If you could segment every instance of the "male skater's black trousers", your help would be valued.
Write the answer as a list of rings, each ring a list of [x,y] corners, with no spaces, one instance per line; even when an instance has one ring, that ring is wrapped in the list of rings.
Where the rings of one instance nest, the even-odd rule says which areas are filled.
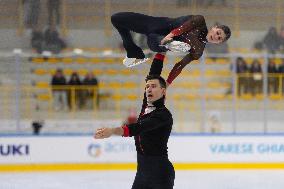
[[[139,155],[138,153],[137,160],[138,164],[137,171],[134,182],[132,186],[132,189],[173,189],[175,176],[175,172],[173,166],[169,160],[168,161],[168,157],[154,156],[149,156]]]
[[[122,38],[124,47],[127,52],[127,57],[132,58],[144,58],[145,56],[141,48],[136,45],[133,40],[130,31],[137,32],[135,33],[145,34],[147,37],[147,42],[150,49],[155,52],[164,52],[167,50],[163,47],[159,46],[162,39],[174,29],[178,27],[187,20],[190,16],[185,16],[174,19],[166,17],[155,17],[142,14],[138,13],[128,12],[121,12],[115,14],[111,16],[111,21],[114,26],[118,31]]]

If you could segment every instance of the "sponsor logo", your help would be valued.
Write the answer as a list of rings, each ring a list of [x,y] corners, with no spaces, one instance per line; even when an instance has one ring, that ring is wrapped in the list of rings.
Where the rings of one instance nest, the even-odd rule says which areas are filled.
[[[88,153],[91,157],[95,157],[96,158],[100,156],[102,152],[101,145],[99,144],[90,144],[88,147]]]
[[[261,154],[283,154],[284,152],[284,144],[268,144],[262,143],[257,146],[257,151]]]
[[[91,157],[95,157],[96,158],[102,155],[102,154],[107,155],[112,155],[122,153],[134,153],[135,151],[135,147],[133,144],[125,142],[121,143],[122,142],[106,142],[102,144],[97,144],[95,143],[89,144],[88,149],[88,153]]]
[[[107,142],[106,144],[105,142],[104,148],[105,152],[112,153],[116,153],[135,152],[135,146],[133,144],[125,142]]]
[[[227,144],[225,143],[223,144],[211,144],[210,143],[209,148],[212,154],[283,154],[284,152],[284,144],[280,144],[274,143],[273,144],[269,143],[262,143],[258,144],[248,143],[234,143],[236,144],[231,143]]]
[[[30,149],[29,145],[25,144],[0,144],[0,156],[26,156],[30,154]]]

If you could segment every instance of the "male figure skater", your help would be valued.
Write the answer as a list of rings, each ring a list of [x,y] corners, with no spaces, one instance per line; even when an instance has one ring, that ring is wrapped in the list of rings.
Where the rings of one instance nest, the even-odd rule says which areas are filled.
[[[208,30],[206,25],[205,18],[201,15],[194,15],[182,16],[177,18],[159,17],[155,17],[133,12],[121,12],[112,15],[111,22],[118,31],[122,38],[124,47],[127,52],[127,56],[123,61],[124,66],[131,67],[140,64],[148,60],[145,56],[141,48],[136,45],[133,40],[130,31],[147,35],[147,42],[150,49],[155,52],[165,52],[172,49],[180,49],[187,54],[180,62],[176,63],[169,76],[170,80],[169,81],[174,79],[188,63],[201,57],[203,53],[206,43],[213,43],[218,44],[224,42],[230,38],[231,34],[230,27],[223,25],[215,25]]]
[[[151,66],[149,74],[146,78],[146,84],[142,108],[137,123],[128,124],[121,127],[111,128],[101,128],[96,131],[94,138],[99,139],[107,138],[113,135],[118,135],[126,137],[130,137],[134,136],[137,154],[137,161],[138,165],[136,174],[132,189],[173,189],[175,174],[174,168],[168,158],[167,145],[172,128],[173,120],[171,113],[165,106],[166,82],[160,75],[163,67],[164,54],[156,54]]]

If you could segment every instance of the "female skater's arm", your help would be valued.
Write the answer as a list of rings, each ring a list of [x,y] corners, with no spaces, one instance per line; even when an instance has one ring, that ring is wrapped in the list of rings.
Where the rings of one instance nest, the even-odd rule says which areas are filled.
[[[185,56],[182,60],[175,64],[171,71],[170,72],[166,81],[167,81],[167,85],[170,85],[175,78],[180,74],[183,68],[193,60],[194,59],[192,59],[190,54],[189,54]]]
[[[198,60],[202,55],[202,53],[200,54],[195,54],[191,53],[189,54],[188,54],[180,61],[174,65],[174,66],[170,72],[167,79],[167,84],[170,85],[175,78],[179,75],[184,67],[192,61],[194,60]]]
[[[188,54],[180,61],[175,64],[168,76],[167,81],[168,85],[172,83],[172,82],[181,72],[184,67],[192,61],[194,60],[198,60],[202,55],[205,47],[205,44],[204,43],[199,41],[196,39],[192,39],[191,42],[192,42],[192,46],[190,50],[189,54]]]

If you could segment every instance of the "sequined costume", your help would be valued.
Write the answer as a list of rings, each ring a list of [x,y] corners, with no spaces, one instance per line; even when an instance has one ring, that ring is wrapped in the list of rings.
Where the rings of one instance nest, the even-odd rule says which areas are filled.
[[[206,37],[208,33],[208,31],[204,17],[200,15],[194,15],[182,16],[177,18],[159,17],[155,17],[133,12],[120,12],[112,15],[111,19],[112,23],[118,31],[122,38],[124,47],[127,52],[127,57],[132,58],[146,58],[141,48],[137,46],[134,42],[130,33],[130,31],[147,35],[147,42],[150,49],[155,52],[164,52],[168,50],[159,46],[161,41],[167,34],[172,33],[174,36],[174,40],[185,42],[189,44],[191,48],[188,54],[179,62],[175,64],[168,77],[167,82],[170,83],[179,75],[184,67],[193,60],[199,59],[202,55],[207,41]]]

